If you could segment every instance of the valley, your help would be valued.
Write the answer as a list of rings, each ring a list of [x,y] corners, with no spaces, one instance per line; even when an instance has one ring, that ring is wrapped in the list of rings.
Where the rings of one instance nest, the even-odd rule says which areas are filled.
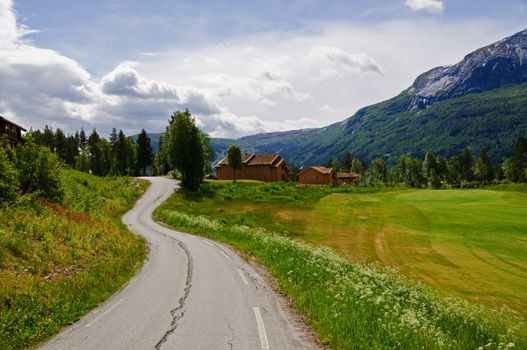
[[[57,5],[0,0],[0,76],[3,80],[0,114],[0,349],[257,349],[430,349],[527,350],[527,30],[523,28],[527,7],[519,0],[503,3],[435,0],[404,0],[377,2],[269,2],[240,4],[94,1],[88,6],[74,2]]]
[[[228,225],[244,225],[282,234],[313,245],[331,247],[341,256],[352,262],[377,264],[397,269],[398,273],[425,283],[447,295],[459,297],[494,309],[506,304],[523,317],[527,317],[527,259],[527,237],[524,229],[527,225],[527,187],[521,185],[509,187],[499,186],[487,189],[469,190],[427,190],[309,187],[290,184],[268,184],[252,182],[240,182],[234,185],[229,182],[210,182],[205,184],[204,196],[177,194],[168,201],[170,207],[183,213],[198,215],[221,221]]]

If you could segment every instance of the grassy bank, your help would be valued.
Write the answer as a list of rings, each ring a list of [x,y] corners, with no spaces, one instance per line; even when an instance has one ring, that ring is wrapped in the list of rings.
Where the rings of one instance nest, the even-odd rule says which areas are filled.
[[[146,189],[147,183],[129,178],[98,178],[90,175],[66,169],[61,176],[65,193],[63,203],[58,204],[28,196],[20,198],[16,203],[0,209],[0,349],[23,349],[39,343],[74,321],[114,293],[137,271],[146,256],[146,247],[142,239],[130,233],[120,222],[120,218]]]
[[[348,213],[363,209],[370,212],[368,216],[363,212],[355,218],[376,227],[385,218],[374,214],[377,206],[357,202],[356,196],[369,198],[370,204],[378,201],[377,197],[403,195],[411,195],[412,191],[374,191],[366,189],[346,190],[351,193],[334,193],[336,189],[321,187],[300,187],[290,184],[208,183],[200,194],[176,194],[155,212],[156,218],[179,229],[203,235],[230,244],[239,250],[253,256],[277,277],[281,289],[287,294],[325,342],[335,349],[476,349],[481,346],[491,349],[512,347],[523,348],[527,346],[524,336],[518,336],[521,323],[506,309],[492,313],[483,308],[455,298],[446,298],[433,290],[404,278],[394,271],[364,263],[354,263],[352,259],[345,260],[324,248],[315,248],[298,242],[298,237],[320,245],[327,242],[345,227],[351,227],[357,224],[350,215],[343,215],[349,207]],[[338,206],[332,206],[335,196],[353,198],[346,203],[338,202]],[[410,220],[403,209],[400,220]],[[326,219],[318,223],[317,217]],[[349,246],[358,244],[351,240]],[[359,257],[358,261],[370,261]],[[366,241],[372,237],[362,236]]]

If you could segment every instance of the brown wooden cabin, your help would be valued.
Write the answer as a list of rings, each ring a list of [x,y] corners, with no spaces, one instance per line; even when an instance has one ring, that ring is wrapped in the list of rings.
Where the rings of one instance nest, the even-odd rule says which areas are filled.
[[[22,139],[22,132],[26,132],[26,129],[10,121],[1,116],[0,117],[0,135],[7,135],[8,141],[13,147],[17,145]]]
[[[242,168],[236,170],[236,179],[242,179],[257,180],[266,182],[289,181],[291,177],[291,172],[286,162],[279,154],[271,155],[257,155],[253,153],[242,153]],[[215,166],[218,180],[230,180],[234,179],[234,173],[233,169],[229,167],[227,158],[224,158]]]
[[[339,184],[343,185],[344,184],[357,186],[359,184],[361,176],[359,174],[355,173],[337,172],[337,177]]]
[[[299,183],[304,184],[330,185],[338,185],[338,181],[337,174],[333,168],[320,167],[316,166],[311,166],[301,171],[298,175],[298,179]]]

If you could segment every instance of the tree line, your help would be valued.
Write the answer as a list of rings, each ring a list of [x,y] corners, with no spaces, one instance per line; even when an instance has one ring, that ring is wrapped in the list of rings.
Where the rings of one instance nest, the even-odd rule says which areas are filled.
[[[473,187],[494,183],[511,182],[527,182],[527,139],[521,136],[516,139],[511,158],[504,158],[500,164],[493,164],[484,150],[475,158],[470,148],[465,147],[461,153],[448,159],[430,152],[426,153],[423,159],[409,155],[402,155],[397,164],[390,167],[382,157],[377,157],[370,164],[354,157],[347,151],[340,162],[337,157],[333,157],[328,161],[327,166],[339,170],[361,174],[361,184],[376,186],[400,186],[416,188]]]
[[[153,161],[153,155],[150,138],[143,128],[135,141],[130,137],[126,136],[122,130],[113,129],[108,139],[101,137],[95,129],[88,136],[83,129],[67,135],[58,127],[54,132],[51,127],[47,126],[42,130],[29,131],[25,138],[30,138],[37,144],[45,146],[55,153],[67,165],[77,170],[88,172],[98,176],[114,175],[119,176],[138,176],[146,174]]]
[[[150,139],[144,128],[135,141],[124,134],[122,130],[113,129],[108,139],[102,138],[94,129],[88,137],[83,129],[72,134],[67,135],[59,128],[54,131],[48,125],[42,130],[30,130],[24,137],[23,141],[13,148],[9,143],[5,135],[0,138],[0,205],[13,201],[21,195],[35,193],[47,198],[60,201],[63,196],[61,181],[61,172],[64,165],[99,176],[129,176],[146,175],[148,167],[153,166],[154,175],[164,175],[170,173],[175,177],[180,178],[182,186],[186,189],[196,191],[206,175],[212,171],[211,162],[214,156],[214,149],[210,146],[210,137],[196,126],[195,119],[188,110],[173,112],[160,145],[159,151],[153,157]]]

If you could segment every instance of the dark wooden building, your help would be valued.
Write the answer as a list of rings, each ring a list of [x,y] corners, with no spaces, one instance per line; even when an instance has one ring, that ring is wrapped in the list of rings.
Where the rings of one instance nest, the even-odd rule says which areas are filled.
[[[337,172],[337,176],[339,184],[343,184],[354,185],[356,186],[359,185],[361,176],[360,175],[355,173]]]
[[[320,167],[316,166],[311,166],[301,171],[298,175],[298,179],[299,183],[303,184],[316,185],[337,185],[338,183],[337,174],[333,168]]]
[[[0,135],[7,135],[8,141],[13,147],[21,141],[22,137],[22,132],[28,131],[26,129],[8,120],[1,116],[0,117]]]
[[[279,154],[271,155],[257,155],[253,153],[242,153],[242,168],[236,171],[236,179],[246,179],[263,181],[267,182],[284,181],[289,181],[291,177],[291,173],[284,159]],[[223,158],[216,166],[217,180],[232,180],[234,177],[234,173],[233,169],[229,167],[227,158]]]

